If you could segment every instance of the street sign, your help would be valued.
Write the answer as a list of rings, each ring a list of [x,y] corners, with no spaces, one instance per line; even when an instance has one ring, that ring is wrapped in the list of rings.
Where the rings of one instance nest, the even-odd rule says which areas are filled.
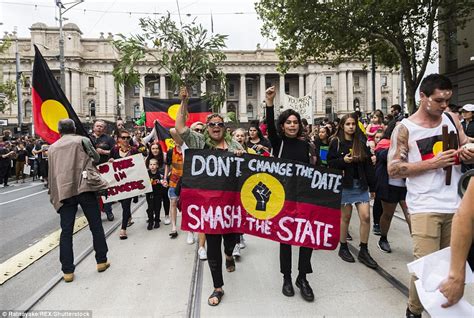
[[[8,126],[8,119],[0,119],[0,126]]]

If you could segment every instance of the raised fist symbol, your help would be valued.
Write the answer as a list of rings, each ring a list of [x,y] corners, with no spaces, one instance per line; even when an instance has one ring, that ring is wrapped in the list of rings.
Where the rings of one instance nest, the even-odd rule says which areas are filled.
[[[261,182],[260,182],[253,188],[252,193],[257,200],[256,209],[256,210],[261,211],[266,211],[266,205],[269,200],[271,193],[270,189],[267,186]]]

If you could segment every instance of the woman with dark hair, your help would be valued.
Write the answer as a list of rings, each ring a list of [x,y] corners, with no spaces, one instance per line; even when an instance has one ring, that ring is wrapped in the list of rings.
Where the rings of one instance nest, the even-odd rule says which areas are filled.
[[[265,99],[266,107],[266,115],[268,134],[269,139],[273,149],[273,154],[275,157],[293,160],[308,164],[310,163],[309,148],[309,143],[299,138],[303,132],[300,114],[292,109],[288,109],[281,113],[277,121],[277,125],[275,128],[274,113],[274,106],[273,102],[276,94],[274,85],[266,90],[266,95]],[[312,273],[311,261],[312,249],[305,247],[299,247],[299,253],[298,276],[296,280],[296,286],[300,289],[302,297],[308,301],[314,301],[314,295],[305,274]],[[294,295],[294,290],[291,276],[292,258],[291,245],[280,243],[280,270],[283,275],[283,282],[282,293],[289,297]]]
[[[396,120],[392,120],[388,125],[380,141],[375,148],[376,162],[376,173],[377,177],[376,186],[376,196],[380,198],[383,210],[380,220],[380,226],[381,236],[377,244],[380,250],[387,253],[391,253],[391,248],[389,243],[387,237],[393,215],[395,211],[397,204],[399,204],[405,216],[410,232],[411,234],[411,226],[410,217],[405,199],[407,191],[404,179],[394,179],[389,177],[387,169],[387,157],[391,142],[390,140],[392,133],[396,126],[397,122]]]
[[[114,148],[110,152],[110,157],[109,162],[113,162],[115,159],[119,159],[137,154],[138,154],[137,148],[130,146],[131,134],[126,130],[119,130],[117,135],[118,139],[118,142]],[[122,207],[122,224],[120,234],[119,236],[121,240],[127,239],[128,237],[126,231],[129,220],[131,217],[131,206],[132,198],[128,198],[119,201]]]
[[[330,129],[326,126],[321,126],[319,129],[317,137],[314,142],[316,155],[317,155],[317,165],[327,167],[327,156],[329,148],[329,140],[331,136]]]
[[[157,160],[158,170],[160,175],[164,176],[161,181],[161,186],[157,184],[158,191],[157,195],[159,196],[159,207],[161,208],[161,202],[163,205],[165,213],[165,217],[164,224],[169,226],[170,222],[169,214],[170,212],[170,202],[167,190],[168,186],[166,178],[167,174],[167,166],[164,161],[164,154],[161,147],[159,143],[155,142],[148,145],[148,155],[145,161],[146,163],[146,167],[149,167],[151,158]],[[151,222],[150,224],[151,217],[149,209],[147,209],[148,219],[148,229],[151,229],[152,226],[159,227],[160,219]],[[149,201],[149,196],[147,193],[147,201]]]
[[[351,217],[352,211],[352,206],[354,203],[359,213],[360,225],[360,250],[358,256],[359,261],[371,268],[377,268],[377,264],[370,255],[368,249],[368,241],[370,229],[370,215],[369,194],[368,189],[372,192],[375,184],[374,168],[372,163],[370,150],[363,141],[366,139],[361,136],[361,130],[357,129],[358,121],[357,115],[353,114],[348,114],[342,117],[338,128],[330,143],[328,157],[328,161],[329,167],[341,170],[343,170],[343,184],[341,206],[340,248],[339,255],[344,261],[353,263],[355,261],[348,248],[346,240],[347,232]]]
[[[252,149],[259,155],[269,156],[271,151],[271,145],[269,141],[264,137],[258,125],[258,123],[251,123],[248,130],[248,136],[249,136],[248,140],[246,144],[248,148]]]

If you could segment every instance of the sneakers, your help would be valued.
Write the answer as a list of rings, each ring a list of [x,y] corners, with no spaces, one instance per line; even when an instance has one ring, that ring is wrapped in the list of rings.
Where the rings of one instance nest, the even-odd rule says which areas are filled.
[[[345,246],[342,245],[341,244],[338,255],[342,258],[341,259],[347,262],[354,263],[355,261],[355,260],[348,248],[346,244]]]
[[[106,212],[108,222],[109,221],[113,221],[114,219],[114,214],[111,212]]]
[[[346,239],[348,241],[352,241],[353,239],[349,232],[347,232]]]
[[[147,230],[152,230],[154,224],[153,221],[150,220],[148,221]]]
[[[240,244],[236,244],[233,250],[232,256],[236,258],[239,258],[241,256],[240,251]]]
[[[380,225],[378,224],[374,224],[373,227],[373,234],[379,236],[381,235]]]
[[[164,223],[165,225],[169,225],[171,223],[170,220],[169,216],[165,216]]]
[[[204,247],[200,247],[198,250],[199,259],[202,260],[206,260],[207,258],[207,253],[205,248]]]
[[[110,267],[110,262],[105,262],[103,263],[98,263],[97,266],[97,271],[100,272],[104,272],[106,270]]]
[[[377,245],[381,251],[382,251],[386,253],[391,253],[391,248],[389,242],[387,240],[383,240],[382,238],[378,241]]]
[[[74,273],[66,273],[68,274],[64,274],[63,277],[64,281],[67,283],[72,282],[74,279]]]
[[[246,243],[243,235],[240,235],[240,243],[238,244],[240,248],[240,249],[244,249],[246,247]]]
[[[194,236],[193,232],[188,232],[187,237],[187,241],[186,239],[187,244],[194,244],[195,240],[194,241]]]
[[[358,260],[365,265],[370,268],[375,269],[379,266],[378,265],[375,260],[371,257],[368,251],[369,250],[365,248],[361,248],[358,255]]]

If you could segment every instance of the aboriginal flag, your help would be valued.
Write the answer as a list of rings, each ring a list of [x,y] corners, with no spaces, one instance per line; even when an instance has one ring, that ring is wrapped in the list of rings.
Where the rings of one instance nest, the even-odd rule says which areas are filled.
[[[35,133],[47,142],[51,144],[60,138],[58,130],[58,122],[63,119],[70,118],[75,122],[76,128],[76,134],[84,136],[88,136],[83,126],[78,117],[52,73],[42,55],[35,44],[35,57],[33,69],[32,102],[33,100],[33,116],[35,129]]]
[[[178,99],[157,99],[144,97],[143,100],[144,108],[146,115],[146,127],[153,127],[154,120],[158,120],[163,127],[170,128],[175,126],[175,120],[181,101]],[[190,98],[188,105],[188,118],[186,124],[188,126],[197,121],[205,123],[208,115],[211,114],[211,109],[209,103],[200,98]]]
[[[442,135],[437,135],[439,136],[435,136],[422,139],[416,141],[421,157],[422,161],[428,160],[434,157],[439,153],[443,151],[443,146]],[[456,138],[456,143],[454,149],[458,149],[458,142]],[[459,158],[456,157],[455,164],[459,164]]]
[[[163,127],[158,121],[155,121],[155,125],[154,125],[157,137],[157,141],[160,145],[162,149],[163,152],[165,152],[169,149],[173,147],[174,147],[174,141],[171,136],[168,128]]]

